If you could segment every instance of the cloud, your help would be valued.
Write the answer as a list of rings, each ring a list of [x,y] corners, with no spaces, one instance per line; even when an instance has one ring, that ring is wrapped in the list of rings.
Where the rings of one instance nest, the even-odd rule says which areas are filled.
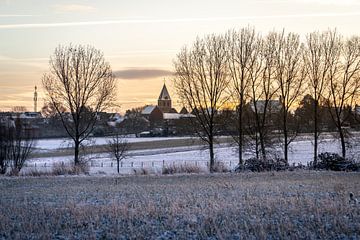
[[[331,5],[344,5],[348,6],[353,5],[360,5],[360,2],[357,0],[295,0],[298,2],[303,2],[311,4]]]
[[[152,78],[163,77],[171,75],[173,75],[173,72],[167,70],[161,69],[145,69],[133,68],[129,68],[131,69],[127,69],[116,71],[114,72],[115,76],[121,79],[133,80],[136,79],[148,79]]]
[[[40,16],[38,15],[22,14],[0,14],[0,18],[5,18],[20,17],[29,17]]]
[[[360,16],[360,12],[345,12],[341,13],[329,12],[324,13],[298,14],[276,15],[257,15],[253,16],[223,17],[199,18],[188,18],[166,19],[127,19],[115,20],[93,21],[71,22],[44,23],[37,23],[15,24],[4,24],[0,25],[0,29],[10,29],[33,28],[40,28],[63,27],[81,26],[98,25],[121,24],[143,24],[166,23],[177,23],[182,22],[186,23],[199,22],[207,22],[228,21],[260,19],[289,19],[293,18],[324,17],[337,17],[356,16]]]
[[[87,5],[73,4],[58,4],[54,6],[56,10],[56,11],[61,12],[75,12],[80,13],[78,12],[84,13],[95,12],[96,10],[96,8],[92,6]]]

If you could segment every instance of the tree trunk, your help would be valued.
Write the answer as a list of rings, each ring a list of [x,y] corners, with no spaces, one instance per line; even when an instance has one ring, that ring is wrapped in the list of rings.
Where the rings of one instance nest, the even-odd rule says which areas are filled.
[[[287,165],[289,164],[288,161],[288,137],[287,120],[287,115],[286,111],[284,111],[283,116],[283,123],[284,139],[284,159]]]
[[[259,133],[260,142],[261,152],[263,161],[266,161],[266,154],[265,145],[265,141],[264,136],[262,132]]]
[[[120,167],[120,160],[117,160],[117,172],[119,175]]]
[[[342,151],[342,157],[345,158],[346,158],[346,150],[345,137],[344,133],[341,127],[342,126],[338,127],[339,134],[340,136]]]
[[[74,147],[74,160],[75,166],[78,166],[80,164],[79,153],[80,143],[78,139],[77,138],[74,142],[75,146]]]
[[[318,102],[316,99],[314,102],[314,164],[317,164],[318,146]]]
[[[210,173],[214,172],[214,150],[213,141],[213,137],[210,137],[209,141],[209,145],[210,159]]]
[[[238,147],[239,161],[239,165],[242,166],[243,164],[242,151],[243,153],[243,137],[242,120],[242,114],[243,108],[241,103],[239,106],[238,123],[239,124],[238,129],[238,134],[239,140]]]

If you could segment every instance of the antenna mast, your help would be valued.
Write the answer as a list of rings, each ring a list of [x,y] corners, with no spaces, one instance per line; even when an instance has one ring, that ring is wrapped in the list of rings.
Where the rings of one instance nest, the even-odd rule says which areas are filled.
[[[35,86],[34,96],[33,101],[34,99],[34,112],[37,112],[37,95],[38,97],[37,90],[37,86]]]

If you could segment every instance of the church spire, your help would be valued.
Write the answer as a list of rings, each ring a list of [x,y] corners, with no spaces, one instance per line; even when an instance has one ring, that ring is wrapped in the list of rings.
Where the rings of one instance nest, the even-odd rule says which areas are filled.
[[[171,100],[169,93],[166,86],[165,81],[159,97],[158,100]]]
[[[158,106],[163,113],[167,113],[171,112],[172,108],[172,105],[170,96],[166,86],[165,81],[164,84],[158,99]]]

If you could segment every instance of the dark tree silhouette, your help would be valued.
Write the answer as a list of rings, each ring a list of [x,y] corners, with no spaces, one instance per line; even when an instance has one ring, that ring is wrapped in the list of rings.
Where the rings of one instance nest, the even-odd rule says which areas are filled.
[[[74,161],[75,165],[80,164],[79,155],[80,144],[90,135],[94,128],[97,118],[98,113],[112,106],[115,98],[115,79],[109,63],[105,62],[103,54],[98,50],[90,46],[71,46],[59,46],[51,57],[49,73],[45,74],[42,81],[48,100],[55,108],[67,133],[71,137],[74,142]],[[66,108],[67,112],[62,112],[62,107]]]
[[[215,136],[219,125],[216,124],[216,115],[219,109],[223,106],[227,99],[224,94],[228,84],[227,54],[226,51],[226,41],[224,37],[220,36],[211,35],[201,39],[197,39],[191,48],[183,48],[174,61],[175,72],[175,76],[173,80],[176,91],[182,103],[187,109],[191,109],[192,113],[196,116],[196,125],[200,127],[195,129],[197,134],[202,140],[208,144],[210,157],[210,172],[214,172],[214,162],[215,164],[214,149]]]

